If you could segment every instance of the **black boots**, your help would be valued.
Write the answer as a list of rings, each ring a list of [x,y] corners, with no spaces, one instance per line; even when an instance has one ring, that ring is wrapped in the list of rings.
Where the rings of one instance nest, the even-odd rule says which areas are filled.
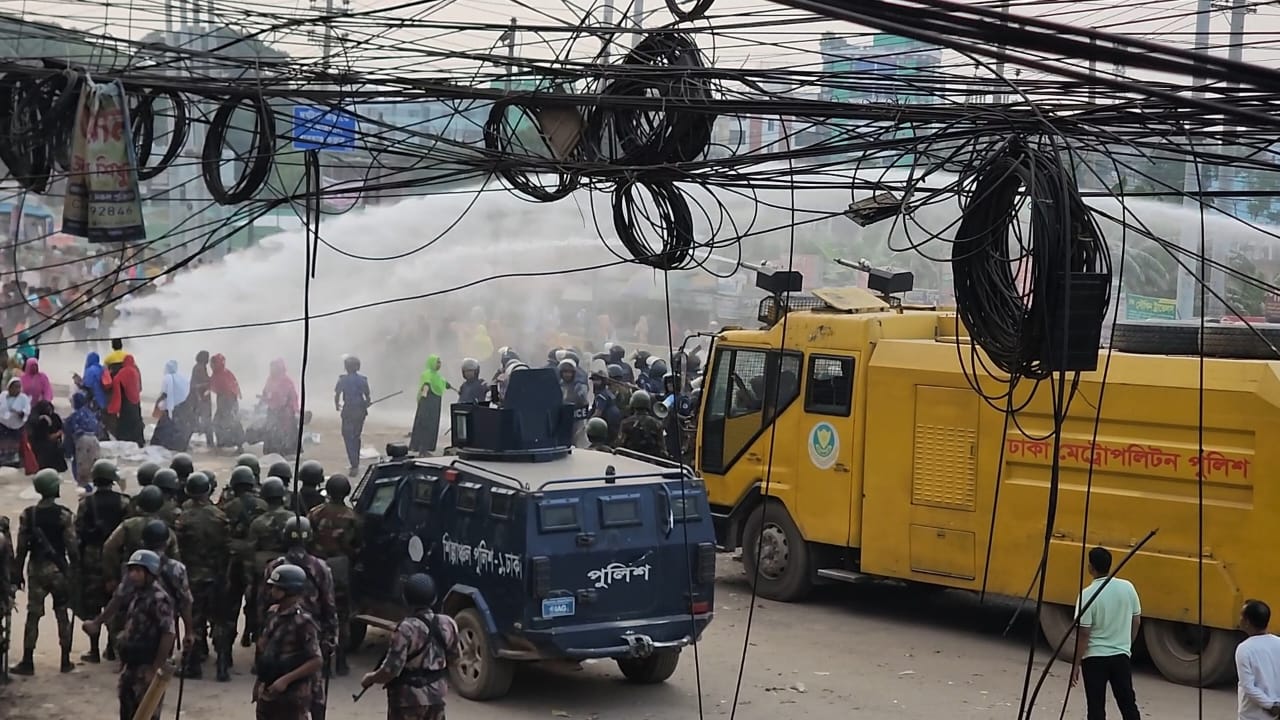
[[[104,656],[107,661],[112,662],[117,660],[114,643],[111,633],[108,633],[106,648]]]
[[[100,635],[89,635],[90,647],[89,651],[81,655],[81,661],[98,664],[101,660],[100,651]]]
[[[230,653],[219,653],[216,659],[216,680],[219,682],[228,682],[230,678],[231,657]]]
[[[30,676],[34,675],[33,650],[24,650],[22,661],[10,668],[10,673],[15,675]]]
[[[193,652],[187,656],[186,661],[178,671],[176,676],[186,679],[201,679],[203,675],[201,662]]]
[[[60,672],[65,673],[71,672],[76,668],[70,657],[70,648],[66,648],[62,650],[61,655]]]
[[[336,652],[335,665],[335,671],[338,676],[343,677],[349,675],[349,667],[347,663],[345,652],[339,648]]]
[[[240,640],[240,645],[245,648],[250,647],[253,643],[253,639],[252,634],[247,627],[242,634]]]

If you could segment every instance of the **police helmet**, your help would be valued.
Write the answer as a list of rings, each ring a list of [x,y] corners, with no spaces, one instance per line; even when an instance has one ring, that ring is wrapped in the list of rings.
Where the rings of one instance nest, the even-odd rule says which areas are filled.
[[[477,359],[468,357],[463,360],[461,364],[461,370],[464,374],[468,371],[480,372],[480,365]]]
[[[646,350],[638,350],[633,356],[633,360],[634,366],[638,369],[644,369],[647,365],[648,360],[651,354]]]
[[[157,553],[147,549],[141,549],[135,551],[129,558],[127,562],[127,567],[142,567],[154,577],[159,575],[161,567],[161,561]]]
[[[339,474],[335,474],[328,479],[325,485],[325,492],[329,499],[334,500],[341,500],[347,497],[351,490],[351,485],[349,480],[345,475]]]
[[[145,487],[152,484],[155,474],[160,468],[158,464],[153,462],[146,462],[139,466],[136,472],[136,480],[140,487]]]
[[[144,548],[151,549],[164,549],[168,542],[170,533],[168,525],[162,520],[158,519],[152,519],[145,523],[141,535],[141,541]]]
[[[257,457],[248,453],[239,456],[236,461],[236,467],[246,467],[251,470],[256,481],[260,476],[260,464]]]
[[[231,488],[250,487],[255,485],[256,481],[251,468],[244,466],[237,466],[232,472],[229,481]]]
[[[359,358],[353,355],[348,355],[343,358],[344,368],[347,372],[358,372],[361,368],[361,362]]]
[[[42,498],[55,498],[60,496],[60,478],[58,472],[52,469],[46,468],[36,473],[33,479],[33,486]]]
[[[667,362],[660,358],[652,358],[648,366],[648,374],[651,379],[660,380],[667,374],[669,370]]]
[[[407,605],[414,608],[422,608],[429,607],[435,602],[436,596],[435,582],[431,576],[425,573],[415,573],[407,578],[403,587],[404,600]]]
[[[625,348],[618,344],[613,344],[609,346],[608,351],[609,361],[612,363],[620,363],[624,361],[625,355]]]
[[[175,472],[179,480],[185,480],[194,470],[194,465],[192,457],[185,453],[179,453],[173,457],[169,467]]]
[[[308,486],[318,486],[324,482],[325,476],[323,465],[319,461],[313,460],[307,460],[300,466],[298,477],[300,484]]]
[[[612,363],[607,366],[606,371],[609,378],[616,381],[625,381],[627,377],[625,368],[621,365],[616,363]]]
[[[554,350],[551,359],[556,362],[559,362],[569,358],[569,351],[565,348],[559,348]]]
[[[270,466],[267,474],[268,478],[273,477],[278,478],[287,483],[292,479],[292,468],[286,461],[277,461]]]
[[[163,505],[164,501],[164,495],[160,488],[153,485],[149,485],[142,488],[135,497],[135,501],[138,509],[144,513],[150,514],[159,511]]]
[[[311,523],[307,517],[300,515],[296,515],[287,520],[283,528],[282,534],[284,542],[291,545],[304,544],[310,541],[312,537]]]
[[[577,368],[577,363],[572,360],[566,358],[559,361],[557,368],[557,372],[562,375],[567,372],[571,372],[576,374]]]
[[[91,476],[94,484],[100,486],[109,486],[119,481],[119,476],[115,464],[108,460],[100,459],[93,464],[91,471]]]
[[[176,492],[179,488],[179,478],[177,472],[170,468],[162,468],[156,472],[153,481],[153,486],[158,488],[167,492]]]
[[[290,595],[302,593],[306,588],[307,578],[305,571],[300,567],[296,565],[286,563],[278,566],[273,570],[267,582],[270,587],[277,588]]]
[[[208,495],[212,490],[212,485],[207,475],[202,472],[193,472],[187,478],[185,484],[185,489],[187,496],[196,497]]]
[[[589,419],[586,425],[586,432],[588,440],[593,443],[603,443],[608,441],[609,430],[608,423],[602,418],[594,417]]]
[[[648,392],[643,390],[638,390],[631,395],[629,406],[631,410],[636,411],[646,412],[650,410],[652,406],[652,398]]]
[[[286,493],[284,483],[279,477],[270,477],[263,482],[260,491],[260,496],[265,500],[284,500]]]
[[[499,350],[499,356],[502,366],[504,367],[513,360],[519,360],[519,355],[515,350],[509,347],[504,347]]]
[[[590,367],[590,376],[593,378],[606,379],[608,376],[608,372],[607,365],[603,359],[596,359],[591,362]]]

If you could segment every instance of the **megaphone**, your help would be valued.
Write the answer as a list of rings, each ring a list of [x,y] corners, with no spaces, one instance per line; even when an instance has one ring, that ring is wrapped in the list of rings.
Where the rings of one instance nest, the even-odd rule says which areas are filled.
[[[674,408],[676,397],[674,394],[668,396],[659,404],[653,408],[653,412],[656,417],[661,420],[665,420]]]

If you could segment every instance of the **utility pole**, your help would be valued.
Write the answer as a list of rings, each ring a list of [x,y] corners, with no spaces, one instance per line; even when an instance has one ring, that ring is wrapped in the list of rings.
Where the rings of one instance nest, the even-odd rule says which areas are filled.
[[[1186,320],[1195,316],[1195,300],[1198,295],[1197,277],[1203,282],[1209,282],[1208,266],[1204,257],[1194,261],[1200,254],[1199,223],[1181,226],[1177,243],[1182,250],[1178,258],[1176,302],[1178,319]],[[1200,195],[1203,169],[1192,157],[1196,151],[1195,140],[1193,136],[1189,140],[1184,167],[1183,195],[1182,202],[1183,207],[1198,213],[1203,199]],[[1212,7],[1212,0],[1197,0],[1196,27],[1194,50],[1199,53],[1207,53]],[[1193,79],[1193,86],[1199,87],[1206,79],[1199,75]],[[1205,255],[1212,255],[1211,243],[1205,237]],[[1198,266],[1196,274],[1185,266],[1194,264]],[[1202,96],[1203,92],[1197,88],[1193,93],[1196,97]]]
[[[517,19],[513,16],[510,20],[508,28],[499,38],[499,42],[506,42],[508,61],[506,69],[506,78],[505,82],[508,92],[514,89],[514,82],[513,78],[514,70],[514,60],[516,48],[517,32]]]
[[[643,28],[644,12],[644,0],[634,0],[632,16],[634,30],[633,35],[633,48],[641,42],[644,36]]]

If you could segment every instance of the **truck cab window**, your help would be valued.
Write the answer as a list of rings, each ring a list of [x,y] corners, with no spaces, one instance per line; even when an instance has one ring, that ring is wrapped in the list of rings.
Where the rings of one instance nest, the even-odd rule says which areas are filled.
[[[797,353],[720,347],[717,351],[704,418],[705,427],[701,460],[702,470],[718,473],[727,470],[755,439],[798,395],[802,355]]]
[[[851,414],[854,364],[853,357],[810,356],[805,404],[805,413],[847,417]]]

